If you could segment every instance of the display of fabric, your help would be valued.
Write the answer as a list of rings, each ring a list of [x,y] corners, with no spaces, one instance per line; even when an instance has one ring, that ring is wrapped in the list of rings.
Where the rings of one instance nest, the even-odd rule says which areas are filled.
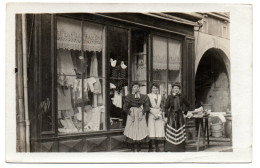
[[[82,48],[82,35],[83,37],[83,45],[84,43],[83,50],[86,51],[99,51],[99,53],[102,49],[103,39],[102,35],[104,26],[103,25],[85,21],[84,24],[83,29],[83,33],[82,30],[81,25],[81,21],[76,20],[74,19],[59,17],[57,17],[57,49],[79,50],[79,52]]]
[[[96,94],[102,93],[101,92],[101,86],[98,76],[98,63],[96,54],[95,51],[91,58],[90,70],[90,74],[88,74],[92,77],[95,77],[96,81],[94,84],[94,91],[92,91]]]
[[[96,54],[95,51],[91,58],[90,72],[90,76],[91,76],[95,77],[96,81],[93,85],[93,94],[94,92],[93,100],[93,104],[95,107],[99,105],[103,105],[103,98],[101,93],[102,93],[101,85],[100,83],[100,79],[98,77],[98,63]]]
[[[127,67],[122,60],[120,66],[118,74],[119,81],[118,79],[117,88],[115,88],[119,91],[121,91],[121,90],[123,87],[128,85],[128,78],[127,80],[128,76]]]
[[[102,37],[104,26],[102,24],[98,24],[90,22],[86,22],[85,20],[83,28],[83,45],[84,51],[94,51],[94,52],[98,51],[98,52],[102,51],[103,37]]]
[[[169,55],[169,70],[180,70],[181,66],[181,60],[182,46],[182,42],[178,40],[169,39],[168,41],[169,45],[169,53],[168,51]]]
[[[59,127],[59,131],[65,133],[69,133],[78,132],[78,130],[75,126],[71,118],[66,118],[63,120],[61,119],[60,121],[63,127],[63,129],[60,129]]]
[[[57,48],[59,49],[78,50],[80,51],[82,47],[81,44],[82,44],[81,27],[81,21],[76,20],[74,19],[59,17],[57,17]]]
[[[121,92],[122,88],[128,85],[128,78],[127,80],[128,76],[127,67],[124,63],[125,62],[121,61],[120,65],[116,65],[117,61],[118,60],[115,60],[111,59],[111,63],[110,78],[110,83],[116,86],[115,90],[118,90],[116,91]]]
[[[102,107],[96,107],[94,108],[90,111],[85,112],[84,115],[86,115],[86,121],[84,121],[86,125],[84,126],[84,130],[87,131],[96,131],[100,130],[101,114]]]
[[[153,36],[153,69],[156,70],[166,70],[167,68],[167,38],[162,37],[158,36]]]
[[[73,63],[70,52],[69,50],[58,49],[57,52],[57,72],[60,76],[63,75],[66,80],[66,84],[69,85],[73,85],[73,81],[74,81],[76,77],[75,78],[76,73],[75,72]]]
[[[70,110],[58,110],[58,118],[60,119],[64,119],[65,118],[74,116],[74,110],[72,109],[68,109]]]
[[[119,92],[115,91],[114,94],[113,104],[117,107],[122,108],[122,93],[117,93]]]
[[[144,57],[147,55],[142,54],[140,55],[138,55],[136,62],[137,62],[136,69],[136,74],[134,74],[135,76],[135,80],[138,81],[146,80],[146,61],[145,63],[146,58]]]
[[[111,80],[110,78],[110,83],[116,86],[117,86],[117,84],[118,78],[117,80],[118,76],[119,68],[120,67],[116,66],[117,62],[117,60],[110,59],[112,60],[110,60],[111,64],[110,70],[110,74]]]
[[[68,110],[72,109],[71,96],[71,90],[69,86],[69,88],[67,87],[59,86],[58,84],[57,88],[58,98],[58,110]]]

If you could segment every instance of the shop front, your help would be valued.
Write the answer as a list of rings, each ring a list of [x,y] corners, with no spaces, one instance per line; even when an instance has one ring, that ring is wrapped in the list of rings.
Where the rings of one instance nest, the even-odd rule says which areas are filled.
[[[30,143],[32,152],[78,152],[115,151],[126,147],[123,133],[127,115],[122,110],[125,96],[131,92],[131,83],[136,82],[141,84],[140,90],[143,95],[149,93],[151,84],[155,82],[160,85],[160,94],[165,97],[170,94],[172,82],[182,82],[182,92],[192,104],[190,111],[194,108],[195,75],[194,68],[195,61],[194,40],[194,29],[196,17],[191,15],[182,18],[181,14],[174,16],[175,14],[109,13],[82,14],[27,14],[27,33],[29,57],[28,66],[28,81],[30,128]]]

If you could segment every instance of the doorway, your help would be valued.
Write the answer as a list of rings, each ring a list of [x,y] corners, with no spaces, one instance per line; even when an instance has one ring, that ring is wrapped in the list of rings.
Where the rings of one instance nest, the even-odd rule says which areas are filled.
[[[195,93],[196,101],[195,103],[197,108],[203,104],[212,104],[212,111],[219,112],[225,112],[230,109],[231,104],[230,95],[230,82],[229,75],[230,77],[229,71],[230,63],[227,57],[223,51],[215,48],[211,48],[204,53],[201,59],[197,69],[195,80]]]

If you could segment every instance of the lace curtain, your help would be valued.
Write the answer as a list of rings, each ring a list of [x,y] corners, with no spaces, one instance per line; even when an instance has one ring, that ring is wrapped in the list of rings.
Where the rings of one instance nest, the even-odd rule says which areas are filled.
[[[77,50],[81,50],[82,40],[82,38],[81,21],[76,20],[67,18],[62,18],[58,17],[57,20],[57,48],[60,49]],[[103,29],[103,25],[101,25],[89,22],[84,22],[83,31],[83,45],[84,51],[94,51],[94,52],[98,51],[98,52],[102,51],[102,40]]]
[[[153,69],[156,70],[166,70],[167,68],[167,39],[163,37],[155,36],[153,38]],[[169,70],[180,70],[181,60],[181,42],[177,40],[175,40],[169,39],[168,41],[169,49],[168,47],[169,53]]]

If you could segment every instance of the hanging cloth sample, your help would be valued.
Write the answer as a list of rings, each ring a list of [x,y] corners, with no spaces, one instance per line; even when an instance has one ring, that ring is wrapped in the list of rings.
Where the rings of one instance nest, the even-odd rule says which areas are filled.
[[[76,79],[75,75],[76,75],[70,51],[68,50],[58,49],[57,54],[57,66],[58,74],[67,76],[66,77],[67,81],[66,81],[68,85],[72,86],[75,79]]]
[[[122,108],[122,93],[117,93],[119,92],[115,91],[114,94],[113,104],[117,107]]]
[[[98,62],[96,53],[95,51],[91,58],[90,71],[90,76],[91,76],[95,77],[96,81],[93,85],[93,94],[94,92],[93,103],[94,107],[98,106],[99,105],[103,105],[103,98],[101,92],[102,94],[102,87],[101,89],[100,79],[97,77],[99,76],[98,73]]]
[[[127,78],[128,76],[127,71],[127,67],[122,60],[120,67],[119,65],[118,68],[119,66],[118,77],[119,79],[116,86],[117,86],[116,90],[119,92],[121,91],[123,87],[128,85],[128,81]]]
[[[96,81],[93,86],[94,88],[94,89],[93,93],[97,94],[101,93],[101,86],[98,76],[98,63],[96,53],[95,51],[91,58],[90,71],[90,75],[91,77],[95,77],[96,79]]]
[[[61,86],[58,85],[57,89],[58,95],[58,110],[68,110],[72,109],[71,98],[71,90],[72,89]]]

